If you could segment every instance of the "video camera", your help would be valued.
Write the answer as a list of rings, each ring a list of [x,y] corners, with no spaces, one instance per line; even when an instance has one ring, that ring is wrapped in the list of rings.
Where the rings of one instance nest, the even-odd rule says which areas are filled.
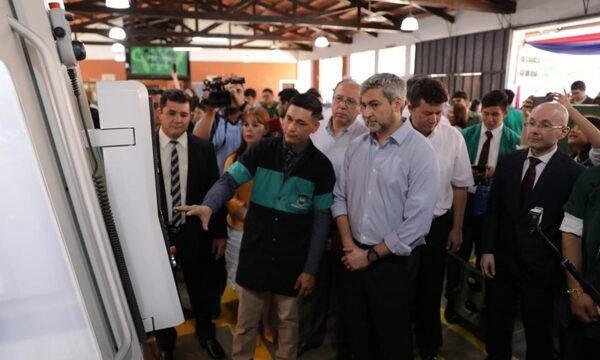
[[[205,101],[206,105],[213,107],[226,107],[231,105],[232,101],[230,92],[225,89],[225,85],[230,84],[245,84],[245,77],[231,77],[224,80],[220,77],[216,77],[211,80],[204,80],[204,90],[208,89],[209,93],[208,99]]]

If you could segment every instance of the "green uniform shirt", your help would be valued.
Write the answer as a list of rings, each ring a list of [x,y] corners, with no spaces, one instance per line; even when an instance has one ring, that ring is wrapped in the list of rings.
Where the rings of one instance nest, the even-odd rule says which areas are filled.
[[[582,249],[582,267],[581,271],[584,277],[592,283],[597,289],[600,288],[600,167],[595,167],[587,170],[583,173],[576,183],[569,199],[564,206],[564,210],[574,216],[583,220]],[[588,326],[588,333],[596,339],[600,339],[600,324],[595,323]]]

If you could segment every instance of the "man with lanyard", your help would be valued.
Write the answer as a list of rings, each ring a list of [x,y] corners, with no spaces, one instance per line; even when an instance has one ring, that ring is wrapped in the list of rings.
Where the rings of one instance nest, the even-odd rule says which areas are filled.
[[[462,233],[463,219],[467,196],[466,187],[474,185],[466,145],[461,133],[456,128],[440,121],[448,95],[445,85],[438,80],[424,77],[413,84],[409,100],[410,124],[430,141],[435,151],[440,170],[440,180],[438,197],[434,212],[434,216],[431,228],[425,240],[426,244],[418,249],[420,266],[417,279],[415,299],[415,335],[422,359],[427,360],[437,359],[442,343],[442,332],[439,309],[444,277],[447,253],[457,252],[462,243]]]
[[[297,355],[298,337],[298,299],[312,292],[321,257],[325,247],[331,221],[330,207],[333,200],[332,193],[335,177],[331,162],[310,142],[309,135],[318,129],[322,110],[320,102],[311,95],[299,94],[292,99],[286,115],[282,121],[283,137],[264,139],[250,148],[222,177],[209,192],[201,205],[179,207],[180,211],[187,211],[187,215],[198,215],[206,228],[213,212],[217,211],[233,194],[237,187],[254,179],[251,201],[244,225],[244,233],[240,251],[236,290],[239,298],[238,319],[233,341],[232,359],[251,359],[254,355],[258,325],[265,300],[271,297],[279,319],[277,359],[295,359]]]
[[[347,319],[353,357],[357,359],[413,359],[413,343],[410,311],[413,298],[411,289],[418,265],[416,257],[411,255],[415,248],[422,245],[431,225],[439,184],[438,162],[431,144],[408,124],[403,124],[401,117],[406,92],[405,83],[396,75],[383,73],[374,75],[361,84],[361,111],[370,133],[362,135],[353,141],[347,149],[340,177],[336,183],[332,212],[337,224],[345,254],[342,259],[347,271],[348,281],[343,281],[348,312],[344,315]]]
[[[194,128],[193,134],[202,139],[211,141],[214,145],[220,174],[222,174],[224,165],[227,158],[240,147],[242,136],[242,114],[247,104],[244,99],[244,88],[243,84],[237,83],[231,83],[226,85],[227,90],[230,92],[232,101],[230,106],[220,109],[209,106],[203,118],[198,122]]]
[[[368,131],[360,114],[360,85],[351,79],[346,79],[339,82],[334,89],[331,117],[323,121],[317,132],[311,135],[311,139],[316,147],[326,155],[332,163],[337,178],[339,178],[346,150],[352,140]],[[341,276],[344,270],[341,260],[341,244],[337,230],[334,225],[329,238],[327,250],[321,264],[314,294],[309,300],[310,304],[310,311],[306,326],[302,324],[301,329],[306,328],[306,334],[301,334],[302,340],[299,346],[300,355],[307,350],[318,347],[322,344],[325,337],[327,315],[329,311],[329,303],[332,286],[335,290],[340,290]],[[341,353],[346,353],[349,347],[348,338],[345,334],[346,326],[343,321],[343,312],[338,310],[336,314],[335,335],[334,339],[338,352],[338,359],[347,358]],[[343,294],[339,291],[337,295],[337,308],[343,307]]]

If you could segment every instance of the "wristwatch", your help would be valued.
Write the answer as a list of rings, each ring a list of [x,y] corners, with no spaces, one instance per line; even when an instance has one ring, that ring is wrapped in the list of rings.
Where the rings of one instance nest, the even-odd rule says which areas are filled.
[[[369,265],[377,261],[380,257],[378,253],[376,252],[374,248],[370,248],[367,252],[367,258]]]

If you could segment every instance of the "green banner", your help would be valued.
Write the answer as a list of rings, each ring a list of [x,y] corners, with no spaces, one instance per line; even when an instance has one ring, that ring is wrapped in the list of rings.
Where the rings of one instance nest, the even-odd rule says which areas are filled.
[[[175,52],[172,48],[164,47],[131,47],[129,52],[130,56],[130,74],[136,76],[170,76],[174,64],[176,64],[178,76],[185,77],[189,76],[188,63],[188,52]]]

